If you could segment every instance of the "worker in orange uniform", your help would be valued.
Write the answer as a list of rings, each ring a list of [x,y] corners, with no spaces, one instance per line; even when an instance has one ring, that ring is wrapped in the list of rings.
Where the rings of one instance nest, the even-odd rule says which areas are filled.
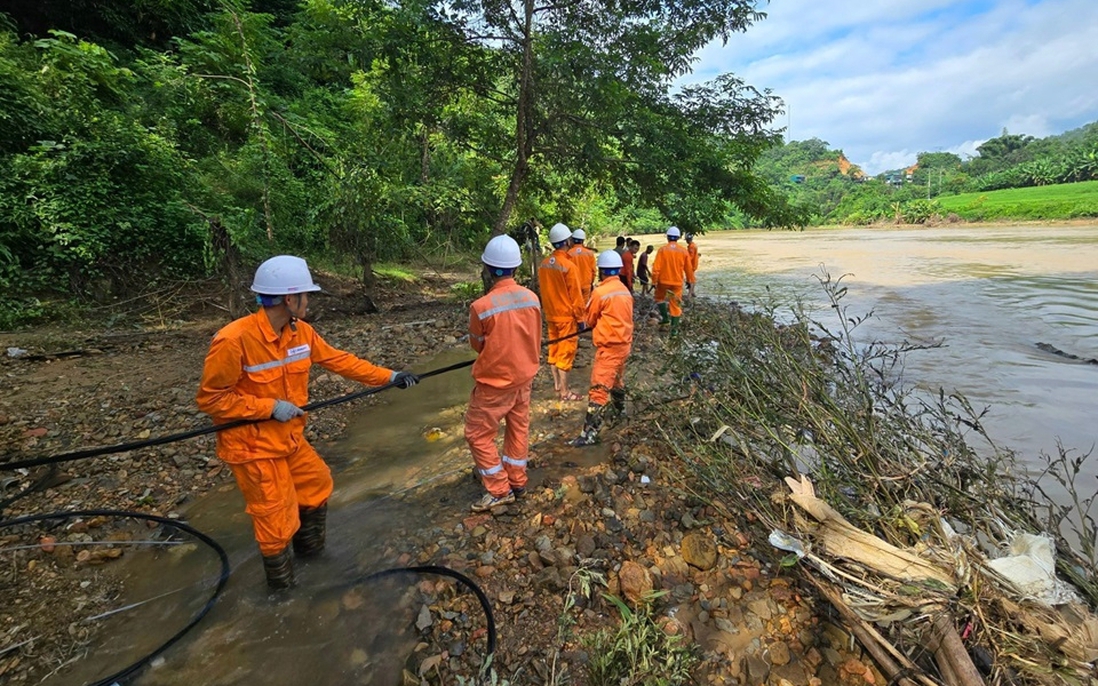
[[[694,241],[695,237],[691,232],[686,235],[687,249],[691,259],[692,270],[696,276],[699,265],[700,257],[697,245]],[[693,283],[690,284],[690,293],[693,298],[694,293]]]
[[[670,325],[671,336],[676,336],[682,312],[681,306],[684,281],[692,294],[695,280],[692,260],[688,251],[677,244],[682,232],[674,225],[666,231],[667,244],[657,251],[652,268],[652,280],[655,286],[655,300],[661,315],[660,327]]]
[[[583,429],[579,437],[573,441],[573,445],[586,446],[596,442],[607,404],[612,401],[614,410],[624,412],[625,395],[624,384],[625,364],[631,349],[634,328],[633,319],[633,296],[619,278],[623,263],[619,253],[613,249],[599,254],[597,264],[601,281],[594,290],[586,312],[586,324],[593,329],[592,336],[596,351],[591,377],[588,406]]]
[[[596,277],[596,253],[584,244],[586,237],[584,229],[576,229],[571,235],[572,246],[568,251],[569,256],[579,269],[583,304],[589,301]]]
[[[626,251],[620,253],[623,261],[623,265],[619,277],[632,294],[634,290],[634,282],[635,276],[634,261],[639,250],[640,242],[630,239],[627,240]]]
[[[382,368],[328,345],[303,319],[308,307],[308,293],[321,290],[313,281],[304,259],[281,254],[260,264],[251,287],[262,307],[258,312],[231,322],[214,336],[205,362],[196,404],[218,424],[239,420],[275,420],[224,430],[217,434],[217,456],[230,467],[245,500],[263,560],[268,585],[272,590],[292,586],[294,574],[290,543],[296,556],[307,557],[318,555],[325,546],[327,502],[334,486],[329,468],[304,437],[305,412],[300,408],[308,403],[309,369],[314,362],[333,372],[374,387],[392,383],[405,389],[419,381],[413,373]]]
[[[568,385],[568,372],[572,369],[577,349],[577,341],[575,334],[585,326],[585,304],[582,298],[581,270],[568,255],[572,233],[566,225],[559,223],[550,228],[549,238],[554,250],[541,263],[538,274],[541,302],[548,328],[548,339],[558,341],[549,345],[548,360],[553,377],[555,390],[562,400],[582,400],[583,396],[570,391]]]
[[[472,505],[473,512],[481,512],[513,501],[525,493],[532,381],[539,368],[541,337],[541,307],[537,296],[531,291],[517,284],[512,275],[522,262],[519,245],[510,236],[497,236],[489,241],[481,257],[492,283],[489,292],[471,304],[469,325],[470,343],[479,355],[471,370],[475,383],[465,415],[465,436],[487,493]],[[501,421],[506,422],[502,459],[495,445]]]

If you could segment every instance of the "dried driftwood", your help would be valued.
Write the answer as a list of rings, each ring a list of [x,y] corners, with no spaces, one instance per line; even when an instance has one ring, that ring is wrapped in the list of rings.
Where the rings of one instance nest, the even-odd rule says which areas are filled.
[[[956,585],[951,575],[927,560],[890,544],[873,535],[856,528],[824,501],[816,497],[812,483],[802,474],[800,482],[787,476],[786,481],[792,492],[789,498],[817,522],[818,526],[813,533],[823,552],[830,556],[852,560],[891,578],[914,583],[932,581],[944,586],[943,590],[956,591]]]

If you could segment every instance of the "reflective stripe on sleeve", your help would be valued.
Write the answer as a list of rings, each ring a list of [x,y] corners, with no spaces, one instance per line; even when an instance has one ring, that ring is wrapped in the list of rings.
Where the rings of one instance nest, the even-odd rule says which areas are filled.
[[[246,365],[242,368],[247,372],[256,372],[279,367],[301,360],[309,359],[310,355],[309,350],[298,354],[288,356],[281,360],[276,360],[256,365]]]
[[[538,308],[538,303],[531,301],[525,301],[492,308],[478,314],[478,319],[483,320],[490,316],[507,311],[530,308]]]

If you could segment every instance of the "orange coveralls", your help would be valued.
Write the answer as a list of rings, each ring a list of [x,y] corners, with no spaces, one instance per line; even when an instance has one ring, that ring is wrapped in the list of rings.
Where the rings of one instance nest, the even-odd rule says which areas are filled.
[[[539,285],[542,305],[548,326],[548,336],[551,340],[577,333],[577,323],[585,319],[585,304],[582,299],[581,268],[577,267],[564,248],[555,250],[542,261],[539,271]],[[573,337],[548,346],[548,362],[564,371],[571,371],[578,346],[577,338]]]
[[[634,276],[634,261],[635,255],[631,250],[627,250],[621,253],[623,264],[620,274],[620,279],[627,287],[630,292],[633,292]]]
[[[687,249],[690,256],[692,269],[693,273],[697,271],[699,264],[699,253],[696,242],[688,243]]]
[[[205,362],[197,400],[198,407],[211,416],[216,424],[241,419],[269,419],[277,400],[282,399],[301,407],[308,403],[309,371],[313,361],[333,372],[371,386],[385,385],[395,373],[328,345],[307,322],[296,321],[296,332],[287,326],[280,334],[274,331],[264,310],[225,325],[214,337]],[[312,508],[324,504],[334,489],[329,468],[303,436],[306,419],[303,415],[284,423],[272,420],[217,432],[217,456],[229,465],[244,498],[262,555],[277,555],[290,543],[299,526],[299,508]]]
[[[582,295],[582,300],[585,305],[590,300],[593,284],[597,278],[596,264],[597,257],[595,252],[583,245],[576,245],[568,251],[568,255],[579,270]]]
[[[541,337],[541,313],[539,300],[533,292],[520,286],[511,277],[498,280],[486,295],[473,302],[470,309],[469,333],[471,346],[479,355],[471,370],[475,383],[465,415],[465,436],[486,489],[495,497],[505,496],[512,488],[524,488],[527,482],[526,465],[528,455],[529,413],[532,380],[539,369]],[[502,460],[496,446],[500,423],[505,419],[506,423]]]
[[[591,404],[602,406],[607,405],[611,389],[624,388],[624,366],[631,349],[634,328],[633,317],[633,296],[617,276],[611,276],[604,279],[594,290],[587,308],[586,322],[593,329],[592,338],[596,351],[591,377],[589,400]]]
[[[688,251],[680,246],[674,240],[669,242],[657,251],[652,270],[652,280],[655,285],[655,301],[659,303],[666,302],[670,293],[669,311],[671,317],[679,317],[682,313],[681,307],[683,286],[684,282],[693,284],[695,279],[692,260]]]

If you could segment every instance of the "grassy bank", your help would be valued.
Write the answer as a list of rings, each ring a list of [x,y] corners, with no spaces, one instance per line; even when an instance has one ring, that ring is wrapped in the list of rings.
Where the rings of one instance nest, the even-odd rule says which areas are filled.
[[[1083,217],[1098,217],[1098,180],[1076,183],[1014,189],[940,197],[936,201],[946,212],[956,214],[968,221],[1072,219]]]

